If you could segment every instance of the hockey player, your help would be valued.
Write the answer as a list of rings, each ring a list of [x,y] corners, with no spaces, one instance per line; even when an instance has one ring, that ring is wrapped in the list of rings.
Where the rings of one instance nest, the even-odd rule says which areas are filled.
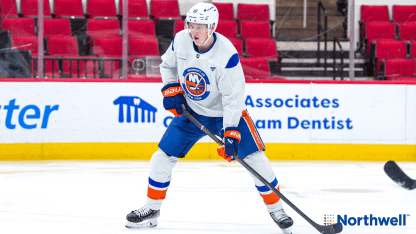
[[[176,34],[170,46],[162,57],[162,63],[160,67],[164,86],[162,90],[164,108],[177,116],[172,120],[159,144],[159,148],[151,157],[149,181],[146,204],[141,208],[128,214],[126,227],[130,228],[147,227],[156,227],[161,207],[171,180],[172,170],[179,158],[183,158],[198,140],[202,138],[205,134],[182,114],[181,104],[185,104],[188,111],[213,133],[224,138],[225,146],[218,149],[218,154],[229,161],[233,160],[232,155],[237,154],[247,163],[275,187],[279,189],[278,182],[275,176],[270,163],[264,152],[265,148],[257,130],[246,110],[245,103],[245,79],[237,51],[229,40],[215,31],[218,24],[219,14],[217,9],[213,4],[200,2],[194,5],[187,13],[185,21],[185,29]],[[282,229],[285,234],[290,234],[293,220],[284,212],[281,199],[256,178],[252,175],[256,187],[262,198],[274,222]]]

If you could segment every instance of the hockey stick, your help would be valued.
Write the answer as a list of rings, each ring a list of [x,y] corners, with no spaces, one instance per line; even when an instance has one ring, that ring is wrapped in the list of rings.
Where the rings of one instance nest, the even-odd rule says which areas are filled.
[[[416,180],[414,180],[407,176],[395,162],[390,160],[385,164],[384,169],[385,173],[396,183],[402,187],[409,190],[412,190],[416,188]]]
[[[307,216],[291,202],[272,185],[259,174],[252,168],[242,159],[236,154],[232,156],[243,166],[258,179],[270,189],[279,197],[293,209],[301,216],[310,224],[322,234],[329,234],[340,233],[343,228],[342,224],[335,224],[327,226],[320,225],[316,223]],[[220,140],[213,134],[202,124],[189,113],[183,104],[181,108],[186,117],[190,120],[200,129],[205,133],[219,145],[222,146],[225,144]]]

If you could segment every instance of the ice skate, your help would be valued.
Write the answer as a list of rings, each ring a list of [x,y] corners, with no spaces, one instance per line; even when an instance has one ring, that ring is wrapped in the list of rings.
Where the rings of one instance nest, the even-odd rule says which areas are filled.
[[[125,218],[129,221],[125,224],[126,228],[147,228],[156,227],[157,225],[157,219],[160,215],[160,210],[153,210],[148,207],[145,204],[145,206],[137,210],[135,210],[130,213]],[[148,222],[143,222],[143,221],[147,221]]]
[[[283,209],[281,209],[275,212],[271,212],[270,214],[273,220],[282,230],[284,234],[292,234],[291,227],[293,224],[293,220],[285,213]]]

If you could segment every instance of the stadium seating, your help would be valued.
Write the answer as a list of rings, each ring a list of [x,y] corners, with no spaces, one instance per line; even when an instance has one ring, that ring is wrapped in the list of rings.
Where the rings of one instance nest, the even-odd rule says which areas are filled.
[[[47,50],[49,54],[54,55],[68,55],[79,56],[79,52],[77,38],[75,37],[64,37],[50,36],[48,37],[47,38]]]
[[[215,5],[220,13],[219,16],[219,20],[235,20],[234,15],[233,3],[213,3],[213,5]]]
[[[128,0],[128,16],[129,18],[144,19],[149,19],[147,4],[146,0]],[[121,0],[119,2],[119,10],[121,16],[123,13],[123,1]]]
[[[6,18],[2,17],[1,20],[1,26],[2,30],[9,30],[11,36],[12,35],[35,35],[35,22],[33,18]]]
[[[54,12],[57,18],[64,17],[84,17],[83,7],[82,4],[82,0],[54,0]]]
[[[270,72],[269,63],[268,59],[260,58],[240,58],[240,60],[246,79],[264,79],[268,77],[270,77]]]
[[[416,22],[416,5],[410,6],[398,5],[394,5],[392,9],[393,19],[396,23],[403,23],[412,22]]]
[[[67,77],[93,77],[94,75],[94,61],[86,61],[81,59],[97,58],[94,56],[79,56],[79,49],[77,39],[76,37],[55,37],[51,36],[47,38],[47,50],[50,55],[62,57],[66,59],[75,59],[71,61],[65,60],[62,63],[62,70]],[[98,78],[98,73],[94,76]],[[85,64],[89,65],[86,68]],[[61,46],[65,44],[67,46]]]
[[[416,40],[416,22],[412,23],[403,23],[399,25],[399,38],[404,40],[409,41]]]
[[[241,37],[245,40],[248,38],[271,38],[270,26],[269,22],[263,21],[242,21],[241,24]]]
[[[121,37],[116,38],[96,37],[94,40],[93,49],[93,53],[98,56],[101,57],[121,57],[122,55],[122,45],[123,45]]]
[[[245,49],[246,47],[246,55],[250,58],[265,58],[276,59],[278,58],[276,42],[274,39],[247,39]]]
[[[174,29],[174,33],[176,36],[176,34],[184,29],[184,21],[182,20],[176,20],[175,22]]]
[[[117,16],[115,2],[114,0],[88,0],[87,3],[87,15],[91,18],[103,17],[110,18],[116,18]]]
[[[157,38],[155,37],[153,38],[129,38],[129,54],[132,56],[136,57],[155,56],[159,56],[159,51]]]
[[[366,53],[368,58],[370,54],[371,44],[375,41],[381,39],[386,39],[395,40],[396,38],[396,28],[394,23],[382,22],[368,22],[366,25],[366,33],[365,37],[366,47]]]
[[[263,21],[268,23],[266,24],[270,24],[270,20],[269,5],[253,4],[243,4],[239,3],[237,6],[237,17],[239,24],[239,31],[241,34],[242,30],[242,23],[245,21]],[[264,30],[263,28],[260,30]]]
[[[218,25],[216,31],[217,32],[228,38],[237,38],[237,22],[234,20],[224,21],[226,20],[222,20],[218,22]]]
[[[122,45],[123,45],[121,37],[115,38],[110,38],[96,37],[93,41],[93,54],[101,58],[114,58],[121,59],[122,55]],[[118,61],[106,61],[103,63],[104,67],[104,73],[110,77],[119,76],[120,62]]]
[[[11,45],[13,49],[20,50],[28,50],[31,52],[31,56],[33,57],[37,57],[38,55],[38,37],[36,36],[12,36],[11,41]],[[32,59],[31,69],[31,73],[34,74],[35,64],[35,63]]]
[[[91,19],[87,21],[87,34],[91,36],[89,44],[92,46],[92,43],[95,37],[120,37],[120,28],[118,20],[107,20]]]
[[[416,40],[414,41],[412,41],[410,47],[410,57],[414,58],[415,60],[416,58]]]
[[[237,19],[240,21],[269,21],[270,19],[269,5],[253,4],[243,4],[239,3],[237,6]]]
[[[11,44],[13,49],[24,50],[30,50],[31,52],[32,57],[36,57],[38,54],[38,37],[36,36],[12,36]]]
[[[44,19],[44,35],[45,37],[53,35],[58,36],[71,36],[71,27],[69,19]]]
[[[12,40],[12,46],[14,49],[23,50],[27,50],[31,51],[31,54],[32,58],[36,58],[38,55],[38,37],[36,36],[13,36],[11,42]],[[57,61],[54,61],[53,66],[51,60],[44,60],[44,65],[45,77],[50,77],[54,76],[54,77],[58,76],[58,73],[59,69]],[[37,68],[37,63],[32,60],[32,74],[34,74],[34,70],[38,69]],[[44,56],[45,59],[49,58],[53,58],[50,56]]]
[[[372,63],[374,70],[374,74],[376,77],[379,76],[380,66],[382,61],[388,58],[407,58],[407,46],[405,41],[393,40],[380,40],[375,43],[374,58],[372,58]]]
[[[178,0],[151,0],[150,4],[151,14],[155,23],[156,27],[156,33],[157,35],[165,38],[172,39],[175,33],[174,25],[176,20],[182,20],[179,9]],[[161,43],[167,44],[165,41]]]
[[[155,21],[149,20],[128,20],[128,37],[156,37],[154,22]]]
[[[21,2],[21,13],[22,13],[24,17],[38,17],[38,0],[20,0]],[[49,0],[44,0],[43,9],[44,7],[44,15],[45,17],[49,17],[51,16],[50,11]]]
[[[362,47],[364,44],[364,40],[366,33],[366,24],[371,21],[376,22],[389,22],[390,18],[389,14],[388,7],[387,5],[374,6],[370,5],[362,5],[361,8],[361,14],[360,16],[361,20],[359,21],[360,27],[360,43]]]
[[[160,18],[166,18],[179,19],[181,18],[179,8],[178,1],[176,0],[151,0],[150,4],[151,6],[151,15],[154,16],[155,23],[157,24],[157,20]]]
[[[399,77],[416,77],[416,60],[412,59],[385,59],[381,64],[381,77],[388,80],[394,80]]]
[[[1,0],[1,16],[4,17],[18,17],[18,14],[16,0]]]
[[[244,56],[243,55],[243,44],[242,39],[236,38],[231,38],[228,40],[230,40],[236,49],[240,57]]]

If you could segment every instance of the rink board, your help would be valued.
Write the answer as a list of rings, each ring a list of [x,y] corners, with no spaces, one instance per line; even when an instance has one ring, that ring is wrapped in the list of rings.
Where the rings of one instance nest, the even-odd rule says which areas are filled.
[[[160,83],[120,82],[57,82],[33,80],[18,80],[21,82],[0,82],[0,160],[148,160],[157,148],[157,144],[172,119],[172,115],[163,109]],[[266,146],[268,157],[273,160],[343,160],[384,161],[390,159],[401,161],[416,161],[416,84],[394,83],[369,83],[346,82],[335,84],[322,82],[304,83],[247,83],[245,101],[249,112]],[[220,159],[216,154],[216,145],[204,137],[184,159],[191,160],[211,160]]]

